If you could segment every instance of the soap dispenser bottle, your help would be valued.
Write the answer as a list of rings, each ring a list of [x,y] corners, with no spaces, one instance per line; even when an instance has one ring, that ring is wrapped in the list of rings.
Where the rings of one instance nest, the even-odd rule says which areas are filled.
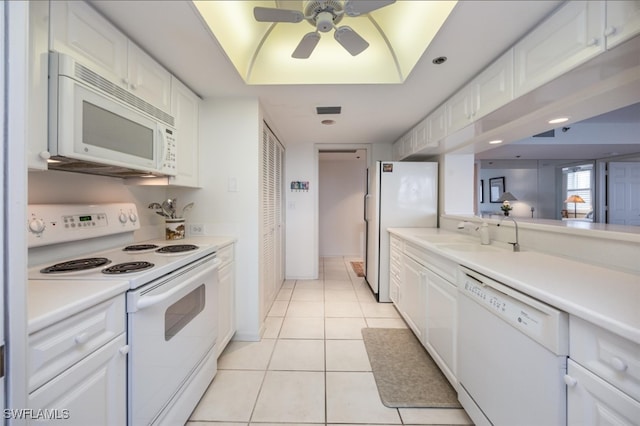
[[[489,245],[491,241],[490,242],[489,228],[487,223],[483,222],[479,229],[481,244],[484,245]]]

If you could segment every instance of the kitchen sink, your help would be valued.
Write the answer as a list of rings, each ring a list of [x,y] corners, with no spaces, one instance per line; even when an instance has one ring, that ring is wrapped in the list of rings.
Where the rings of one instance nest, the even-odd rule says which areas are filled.
[[[450,243],[473,244],[472,239],[468,237],[457,235],[417,235],[416,238],[423,240],[426,242],[436,244],[446,243]]]
[[[505,250],[498,248],[486,245],[477,244],[469,243],[452,243],[450,244],[437,244],[437,247],[446,250],[458,251],[467,252],[500,252]]]

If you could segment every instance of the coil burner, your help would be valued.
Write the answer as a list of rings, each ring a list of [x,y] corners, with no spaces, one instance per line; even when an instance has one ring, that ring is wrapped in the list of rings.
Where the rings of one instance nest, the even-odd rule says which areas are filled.
[[[149,262],[143,261],[137,261],[133,262],[129,262],[121,263],[106,268],[101,271],[104,274],[123,274],[137,272],[152,268],[154,264]]]
[[[178,253],[190,251],[198,249],[199,247],[195,245],[187,244],[178,244],[176,245],[171,245],[165,246],[156,250],[157,253],[165,254],[172,253]]]
[[[111,260],[103,257],[92,258],[76,259],[56,264],[53,265],[40,270],[41,273],[46,274],[65,273],[89,270],[103,266],[111,263]]]
[[[123,248],[123,251],[128,252],[134,253],[139,252],[150,251],[158,248],[160,246],[153,244],[133,244],[135,245],[130,245]]]

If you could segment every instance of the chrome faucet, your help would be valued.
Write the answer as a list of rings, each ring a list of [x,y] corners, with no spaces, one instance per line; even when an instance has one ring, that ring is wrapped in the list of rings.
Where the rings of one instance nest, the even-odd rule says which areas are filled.
[[[518,233],[518,225],[514,218],[509,216],[506,216],[501,219],[497,225],[498,226],[500,226],[501,222],[506,219],[510,219],[514,223],[515,227],[515,233],[516,241],[514,242],[509,242],[509,244],[512,244],[514,253],[515,252],[519,252],[520,250],[519,240]]]

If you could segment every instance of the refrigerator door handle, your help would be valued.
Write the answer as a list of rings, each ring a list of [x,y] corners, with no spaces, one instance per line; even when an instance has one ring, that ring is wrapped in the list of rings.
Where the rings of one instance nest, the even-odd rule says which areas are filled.
[[[364,221],[367,222],[369,221],[368,207],[368,203],[370,196],[371,198],[370,194],[366,194],[364,197]]]

